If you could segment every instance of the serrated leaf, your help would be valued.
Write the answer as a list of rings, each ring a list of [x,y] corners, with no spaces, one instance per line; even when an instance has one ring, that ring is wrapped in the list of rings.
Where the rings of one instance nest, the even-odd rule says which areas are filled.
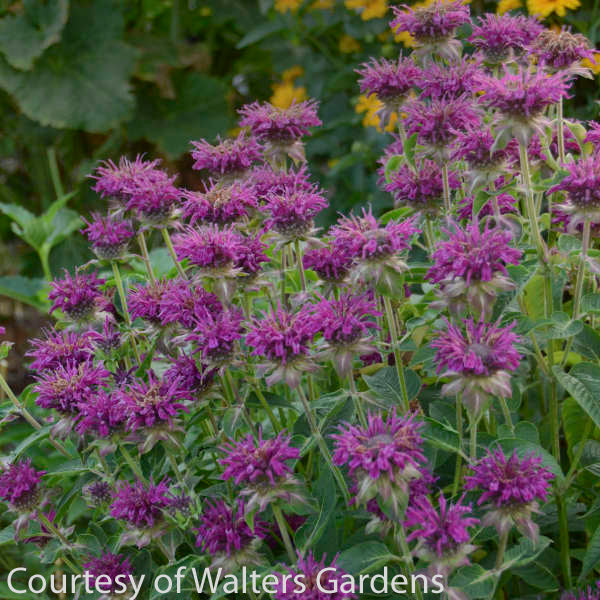
[[[392,155],[387,161],[385,167],[385,179],[388,184],[391,180],[391,175],[400,167],[403,161],[402,156],[398,155]]]
[[[583,296],[581,303],[581,308],[582,312],[587,313],[600,313],[600,294],[595,293],[591,293]]]
[[[394,558],[385,544],[375,541],[367,541],[356,545],[348,549],[341,553],[337,562],[338,566],[345,571],[355,575],[363,573],[370,572],[382,567]]]
[[[479,564],[472,564],[458,569],[451,578],[449,583],[450,587],[459,589],[465,593],[471,600],[475,600],[481,598],[488,598],[493,593],[495,585],[493,571],[483,569]]]
[[[388,406],[395,406],[402,405],[403,401],[398,374],[395,367],[386,366],[373,375],[363,375],[363,379],[377,400],[381,400]],[[409,401],[416,397],[420,389],[421,385],[420,379],[414,371],[404,368],[404,374],[406,383],[407,393]]]
[[[581,407],[590,417],[599,428],[600,426],[600,403],[597,401],[600,396],[600,366],[591,363],[583,362],[574,366],[569,373],[564,372],[558,365],[553,368],[553,372],[558,381],[561,385],[578,403]]]
[[[581,574],[580,575],[580,582],[600,563],[600,525],[595,531],[589,542],[584,556]]]
[[[522,579],[528,584],[533,586],[546,592],[551,592],[559,589],[559,584],[556,577],[549,568],[535,561],[528,565],[521,567],[515,568],[512,572]]]

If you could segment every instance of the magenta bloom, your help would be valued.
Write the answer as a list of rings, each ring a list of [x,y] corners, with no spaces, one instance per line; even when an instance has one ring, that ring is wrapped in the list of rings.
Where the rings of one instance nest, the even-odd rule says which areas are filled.
[[[564,167],[570,172],[560,183],[548,190],[549,194],[559,191],[563,191],[567,192],[569,201],[577,211],[597,211],[600,207],[600,155],[596,154],[580,159],[575,162],[570,162]]]
[[[568,29],[564,27],[558,32],[551,29],[544,29],[535,39],[531,45],[530,49],[542,65],[554,71],[565,70],[579,74],[586,74],[579,64],[585,58],[595,64],[595,56],[590,46],[589,40],[583,34],[574,34]]]
[[[419,210],[437,213],[443,202],[443,187],[442,170],[434,161],[424,160],[415,173],[408,165],[403,165],[391,174],[391,181],[384,186],[384,190],[392,194],[396,205],[407,205]],[[449,175],[449,183],[450,189],[456,189],[460,187],[460,183],[455,173],[450,170]]]
[[[355,594],[340,591],[340,587],[348,579],[343,576],[347,574],[336,565],[337,557],[327,566],[325,554],[319,562],[314,558],[313,551],[309,550],[304,559],[300,554],[295,567],[287,567],[288,576],[281,576],[275,595],[276,600],[353,600],[359,597]],[[301,593],[295,591],[296,585],[293,579],[298,576],[302,577],[301,581],[306,586],[306,590]],[[320,581],[320,589],[317,585],[318,577]],[[328,568],[332,568],[332,571],[324,571]],[[338,592],[332,592],[335,588]],[[321,590],[328,590],[327,593]]]
[[[270,260],[266,253],[268,246],[261,239],[262,235],[259,233],[253,236],[249,235],[242,238],[240,246],[238,247],[235,267],[240,269],[250,279],[258,274],[262,269],[262,263],[267,262]]]
[[[555,477],[550,471],[541,465],[543,459],[532,454],[519,459],[515,451],[508,459],[499,447],[470,467],[473,474],[465,476],[465,490],[479,489],[483,492],[478,501],[479,506],[486,502],[498,507],[526,504],[536,501],[546,501],[550,490],[550,481]]]
[[[455,503],[449,503],[442,492],[439,497],[439,509],[434,508],[429,499],[425,496],[418,497],[411,502],[406,511],[405,527],[413,530],[407,537],[407,541],[417,540],[432,554],[439,558],[456,555],[470,539],[469,529],[480,523],[478,518],[466,516],[472,513],[471,504],[466,505],[462,504],[464,496]]]
[[[418,42],[428,42],[453,36],[457,28],[470,21],[469,7],[463,4],[462,0],[456,0],[450,2],[436,1],[427,6],[413,9],[406,5],[401,6],[403,10],[397,7],[393,7],[395,18],[390,24],[391,28],[397,31],[408,31]]]
[[[183,191],[185,202],[183,208],[183,216],[193,225],[198,221],[206,223],[215,223],[221,225],[229,224],[248,217],[258,205],[256,194],[250,186],[236,183],[228,186],[213,183],[205,187],[204,192],[194,191]]]
[[[91,244],[93,250],[99,258],[110,260],[121,257],[127,247],[129,241],[135,234],[130,222],[121,220],[108,216],[103,217],[97,213],[92,213],[92,222],[83,219],[87,227],[81,231],[87,238]]]
[[[224,480],[232,479],[236,485],[245,484],[268,484],[275,486],[284,478],[291,474],[292,470],[286,461],[300,459],[299,450],[290,445],[291,438],[282,432],[274,438],[264,439],[261,431],[256,441],[251,434],[238,442],[232,441],[220,447],[226,456],[218,461],[225,469],[221,477]]]
[[[223,311],[223,307],[217,296],[206,291],[200,284],[177,278],[166,281],[158,302],[158,317],[163,325],[178,323],[187,329],[191,329],[197,320],[207,314],[215,315]]]
[[[274,195],[283,195],[291,191],[299,192],[304,191],[310,192],[314,189],[314,185],[310,182],[308,173],[304,164],[298,169],[291,168],[286,171],[274,171],[269,165],[262,165],[254,168],[245,183],[252,188],[253,192],[260,202],[266,202],[268,198]]]
[[[242,107],[239,111],[241,115],[240,126],[249,128],[254,135],[260,140],[280,144],[289,144],[305,136],[310,134],[310,128],[322,125],[317,115],[318,104],[314,99],[304,102],[292,104],[289,108],[284,109],[278,108],[268,103],[262,103],[256,102]]]
[[[596,589],[593,589],[590,585],[582,589],[563,592],[560,597],[560,600],[600,600],[600,592],[598,582],[596,585]]]
[[[79,419],[74,429],[82,436],[89,432],[100,438],[104,438],[108,437],[121,428],[127,419],[125,406],[120,402],[115,400],[114,394],[101,389],[83,401],[78,404]]]
[[[69,364],[77,365],[92,358],[94,351],[94,347],[92,343],[92,336],[89,332],[57,331],[54,327],[43,331],[44,337],[30,340],[32,348],[24,355],[35,358],[29,367],[34,371],[53,370],[61,366],[65,367]]]
[[[91,578],[92,586],[97,578],[103,575],[107,575],[113,583],[111,590],[112,593],[116,593],[117,586],[114,583],[116,577],[120,575],[126,577],[133,573],[133,568],[128,558],[121,554],[115,554],[108,551],[101,553],[99,557],[89,555],[88,562],[83,564],[84,571],[88,571],[92,577]],[[103,590],[106,589],[106,584],[101,580]]]
[[[353,256],[347,252],[332,249],[329,245],[324,247],[311,249],[306,250],[303,257],[303,264],[305,269],[313,269],[321,279],[328,282],[340,282],[344,280],[348,273],[353,263]]]
[[[51,313],[60,308],[68,317],[74,320],[86,320],[98,309],[105,309],[109,301],[101,294],[100,288],[106,281],[97,277],[97,273],[86,274],[77,272],[73,277],[65,270],[64,279],[50,282],[51,290],[47,296],[53,303],[49,312]]]
[[[241,131],[236,138],[222,140],[218,137],[216,145],[212,145],[205,140],[191,142],[194,147],[191,154],[194,161],[193,168],[197,170],[207,170],[212,177],[230,176],[235,177],[239,176],[249,169],[255,161],[260,161],[262,149],[254,138]]]
[[[4,471],[0,473],[0,499],[11,507],[20,512],[26,512],[31,510],[39,504],[40,498],[40,493],[39,486],[42,476],[47,472],[43,471],[37,471],[31,464],[31,459],[23,459],[19,461],[11,463]]]
[[[418,84],[421,90],[420,98],[440,100],[444,98],[453,99],[470,96],[475,92],[474,85],[475,76],[481,70],[478,63],[468,59],[460,59],[462,60],[452,62],[448,65],[441,65],[437,63],[431,63],[420,73]]]
[[[182,388],[191,390],[193,396],[198,397],[212,386],[216,370],[203,365],[200,369],[195,359],[185,354],[182,354],[173,361],[171,365],[165,372],[163,376],[165,380],[179,380]]]
[[[90,360],[78,364],[72,363],[65,366],[59,366],[54,370],[44,372],[37,376],[34,390],[37,394],[36,404],[46,409],[55,409],[58,413],[69,414],[77,414],[79,404],[84,403],[102,387],[108,385],[110,374],[102,365],[94,365]]]
[[[197,229],[187,227],[184,232],[173,237],[173,244],[179,260],[188,259],[191,264],[205,269],[216,270],[231,268],[236,260],[239,247],[242,239],[240,235],[231,225],[220,228],[213,224],[209,224]]]
[[[138,529],[151,529],[163,521],[163,511],[171,505],[172,497],[169,491],[167,480],[163,479],[160,483],[156,484],[152,481],[146,486],[140,480],[132,484],[128,482],[119,482],[115,499],[110,507],[110,513],[113,518],[125,521],[129,525]]]
[[[514,16],[507,14],[500,16],[492,13],[488,13],[478,18],[477,24],[473,28],[469,41],[480,51],[487,62],[494,64],[500,64],[512,60],[522,54],[526,48],[544,29],[543,25],[535,18],[522,16]]]
[[[438,243],[437,248],[432,257],[434,263],[427,273],[426,277],[435,283],[450,282],[457,278],[464,280],[467,285],[478,282],[488,282],[495,278],[498,273],[507,276],[506,264],[517,265],[522,255],[521,251],[509,245],[512,240],[512,235],[508,231],[496,228],[490,229],[488,223],[481,232],[477,223],[470,223],[464,230],[455,225],[454,230],[442,229],[449,239]]]
[[[585,143],[590,143],[596,146],[600,146],[600,122],[593,121],[589,121],[588,124],[589,129],[586,136],[584,140]]]
[[[166,425],[172,428],[174,420],[182,410],[187,412],[186,408],[180,401],[191,396],[190,390],[183,388],[177,379],[169,380],[163,377],[160,381],[153,372],[149,370],[148,377],[148,382],[137,380],[131,383],[117,393],[118,400],[127,419],[127,430],[134,431],[140,429]]]
[[[139,181],[124,191],[129,197],[126,206],[127,210],[133,210],[141,221],[154,225],[163,225],[170,217],[174,206],[180,202],[183,193],[173,185],[174,177],[157,182],[148,180]]]
[[[212,555],[224,554],[229,557],[247,549],[258,539],[264,539],[268,531],[268,525],[259,518],[254,518],[254,527],[252,531],[246,521],[245,516],[246,508],[244,502],[239,498],[232,508],[223,500],[219,499],[212,502],[207,500],[204,509],[199,518],[200,522],[197,532],[196,545],[203,551],[207,551]]]
[[[486,128],[476,127],[478,128],[471,128],[465,131],[457,133],[455,140],[455,149],[451,157],[456,160],[464,160],[473,168],[481,170],[489,169],[501,163],[505,160],[507,154],[504,149],[496,149],[492,152],[493,145],[495,140],[490,130]]]
[[[141,318],[150,322],[157,324],[161,322],[160,313],[160,303],[166,290],[170,287],[168,281],[158,281],[154,286],[152,282],[138,285],[131,288],[128,293],[127,302],[130,314],[132,319]]]

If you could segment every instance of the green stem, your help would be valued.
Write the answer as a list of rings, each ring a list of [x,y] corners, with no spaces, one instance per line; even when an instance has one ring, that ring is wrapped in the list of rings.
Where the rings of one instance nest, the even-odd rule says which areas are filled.
[[[260,389],[258,384],[253,384],[252,387],[261,404],[263,408],[267,414],[270,420],[275,432],[279,433],[282,429],[282,426],[273,412],[266,399],[264,395]]]
[[[155,540],[158,547],[161,551],[161,552],[167,560],[169,564],[171,563],[172,559],[171,554],[168,549],[160,538],[156,538]]]
[[[398,524],[395,530],[399,548],[408,567],[408,575],[410,580],[410,575],[414,573],[414,564],[411,552],[407,542],[405,532],[402,524]],[[415,585],[417,600],[422,600],[423,598],[421,588]]]
[[[145,484],[148,483],[142,472],[139,464],[136,464],[134,459],[124,445],[125,444],[120,444],[121,453],[130,468],[137,478]]]
[[[271,505],[272,510],[282,537],[283,542],[290,560],[290,564],[294,564],[296,561],[296,555],[289,534],[286,521],[280,507],[275,503]]]
[[[500,395],[498,398],[504,417],[506,425],[508,426],[510,430],[512,435],[514,436],[514,427],[511,416],[509,408],[507,402],[505,398]]]
[[[351,393],[354,403],[361,425],[366,429],[368,426],[368,422],[359,396],[356,387],[356,385],[353,374],[351,371],[348,377]]]
[[[443,193],[444,205],[446,214],[446,218],[448,221],[451,217],[451,209],[450,192],[449,179],[448,166],[446,162],[442,166],[443,189]]]
[[[304,269],[303,262],[302,253],[300,245],[300,242],[297,238],[294,243],[295,245],[296,263],[297,261],[298,268],[300,275],[302,291],[305,292],[306,290],[306,277]]]
[[[179,469],[176,458],[171,451],[167,444],[165,444],[164,449],[172,468],[179,483],[184,490],[186,489],[186,485],[182,474]]]
[[[49,168],[52,182],[55,192],[57,199],[62,198],[65,194],[60,177],[60,174],[57,161],[56,152],[55,147],[51,147],[47,149],[47,155],[49,164]]]
[[[170,235],[167,228],[163,227],[161,230],[162,235],[170,255],[173,261],[178,272],[182,279],[187,280],[187,276],[181,264],[178,259],[174,248],[172,242]]]
[[[98,448],[95,448],[95,453],[98,460],[106,477],[112,481],[113,479],[109,466],[106,460],[102,455]]]
[[[47,529],[61,541],[61,543],[67,547],[72,546],[68,540],[40,510],[37,514],[40,521]]]
[[[397,373],[399,379],[402,401],[402,407],[405,412],[409,411],[410,407],[407,389],[401,355],[397,347],[398,343],[398,335],[391,301],[387,296],[383,296],[383,301],[385,309],[386,317],[393,347],[393,351],[395,359]]]
[[[138,242],[142,253],[142,258],[144,263],[151,282],[153,286],[156,286],[156,281],[150,260],[145,238],[143,231],[140,231],[137,235]]]
[[[498,548],[496,556],[495,567],[498,570],[502,565],[504,561],[504,557],[510,531],[511,530],[507,530],[507,531],[501,534],[499,540],[498,544]]]
[[[558,508],[560,537],[560,555],[561,567],[563,578],[563,586],[567,589],[572,589],[572,584],[571,563],[568,521],[566,505],[563,497],[558,491],[555,495],[555,500]]]
[[[471,419],[470,428],[470,460],[473,464],[477,459],[477,436],[478,424],[480,417]]]
[[[456,425],[458,436],[459,447],[462,452],[463,438],[463,414],[462,399],[459,393],[456,397]],[[462,463],[462,458],[461,454],[457,454],[453,487],[453,497],[457,494],[461,483]]]
[[[132,323],[130,314],[128,309],[127,300],[119,268],[116,261],[111,261],[114,277],[121,303],[126,324],[130,327]],[[133,335],[129,335],[129,339],[136,358],[137,364],[141,365],[142,361]],[[129,360],[127,356],[125,360]]]
[[[565,478],[565,486],[561,490],[562,494],[570,485],[571,480],[574,476],[585,448],[585,445],[593,429],[594,424],[592,420],[588,418],[582,437],[577,447],[577,450],[574,456],[568,472]]]
[[[558,133],[558,139],[559,161],[562,166],[565,162],[565,152],[564,129],[563,106],[563,98],[561,97],[558,103],[557,109]]]
[[[432,256],[435,250],[434,242],[435,238],[431,221],[428,215],[425,218],[425,223],[424,234],[426,243],[430,256]]]
[[[230,369],[225,369],[225,380],[230,388],[232,396],[242,415],[254,437],[258,437],[258,433],[243,400],[239,395],[236,384],[230,371]]]

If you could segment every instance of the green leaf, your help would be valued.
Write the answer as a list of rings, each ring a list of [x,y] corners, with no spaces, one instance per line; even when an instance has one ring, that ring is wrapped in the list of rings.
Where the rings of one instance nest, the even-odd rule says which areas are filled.
[[[13,525],[10,525],[0,531],[0,546],[9,543],[14,542],[14,537],[15,533]]]
[[[586,424],[589,420],[588,416],[575,399],[571,397],[567,397],[562,404],[562,418],[563,428],[569,449],[573,451],[576,445],[580,442],[582,433]],[[600,459],[600,455],[597,457]]]
[[[581,308],[582,312],[587,313],[600,313],[600,294],[596,293],[591,293],[583,296],[581,303]]]
[[[393,155],[387,160],[385,167],[385,179],[388,184],[391,180],[391,175],[402,165],[403,160],[401,155]]]
[[[522,579],[528,584],[533,586],[546,592],[551,592],[559,589],[559,584],[556,577],[549,568],[536,561],[535,561],[525,566],[516,568],[511,571]]]
[[[478,564],[472,564],[458,569],[452,577],[449,584],[453,588],[457,588],[466,593],[470,599],[489,598],[493,592],[495,583],[492,570],[486,570]]]
[[[566,339],[580,333],[583,328],[583,322],[576,320],[572,320],[567,313],[557,311],[552,314],[551,321],[551,325],[546,333],[548,339]]]
[[[286,22],[280,19],[272,21],[264,22],[247,33],[238,43],[236,47],[238,49],[242,49],[259,41],[274,33],[276,33],[286,29]]]
[[[10,276],[0,277],[0,296],[5,296],[24,303],[39,309],[45,312],[47,307],[39,298],[40,291],[44,288],[45,282],[43,279],[31,279],[18,275]]]
[[[63,31],[61,41],[45,51],[30,71],[19,71],[10,66],[4,59],[0,59],[0,87],[13,96],[22,112],[34,121],[57,128],[81,129],[91,132],[103,132],[116,126],[131,115],[134,105],[129,80],[134,68],[135,50],[122,41],[123,20],[119,5],[113,0],[96,0],[92,3],[77,3],[73,5],[70,18]]]
[[[404,155],[408,164],[415,170],[415,161],[414,159],[415,155],[415,151],[417,144],[417,134],[415,133],[408,138],[407,138],[403,145]]]
[[[580,575],[580,582],[600,563],[600,526],[598,526],[589,542],[584,556],[581,574]]]
[[[569,373],[564,372],[558,365],[553,368],[553,372],[558,381],[561,385],[577,402],[581,407],[592,419],[596,426],[600,427],[600,403],[597,401],[600,396],[600,366],[592,363],[583,362],[574,366]]]
[[[564,254],[569,254],[575,251],[581,251],[582,243],[580,239],[574,236],[566,234],[561,234],[558,239],[557,244],[558,249]]]
[[[385,225],[392,220],[402,220],[407,218],[412,215],[415,211],[414,207],[406,206],[402,206],[388,211],[382,215],[379,219],[380,222]]]
[[[0,51],[13,68],[24,70],[31,69],[35,60],[50,46],[59,41],[61,32],[67,21],[68,13],[68,0],[48,0],[44,2],[40,0],[23,0],[23,11],[15,16],[9,15],[0,20]]]
[[[6,215],[18,224],[21,228],[25,228],[30,222],[36,219],[35,215],[25,208],[19,205],[14,204],[0,203],[0,210]]]
[[[363,375],[364,380],[371,391],[378,400],[382,400],[386,406],[394,406],[401,405],[403,401],[398,374],[395,367],[386,366],[373,375]],[[404,368],[404,373],[409,401],[415,398],[420,390],[421,384],[420,379],[414,371]]]
[[[548,537],[540,536],[536,544],[530,539],[524,537],[520,539],[518,544],[510,547],[506,552],[504,562],[502,566],[503,570],[524,566],[531,563],[534,560],[548,547],[551,541]]]
[[[385,565],[394,558],[385,544],[375,541],[367,541],[354,546],[341,553],[337,562],[339,568],[349,573],[354,575],[373,571]]]

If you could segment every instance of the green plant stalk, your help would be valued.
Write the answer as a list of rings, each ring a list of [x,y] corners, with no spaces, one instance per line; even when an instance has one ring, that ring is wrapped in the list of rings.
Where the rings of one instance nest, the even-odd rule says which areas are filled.
[[[160,538],[156,538],[155,540],[158,547],[161,551],[161,552],[167,560],[169,565],[172,561],[172,557],[171,554],[168,549]]]
[[[502,410],[506,425],[508,426],[514,437],[514,427],[512,419],[508,405],[506,399],[501,396],[497,396]]]
[[[568,472],[565,478],[565,484],[561,489],[559,493],[564,493],[570,485],[571,481],[574,477],[585,448],[585,444],[591,434],[594,427],[594,422],[590,419],[588,419],[581,439],[579,443]]]
[[[181,264],[178,259],[174,248],[172,242],[170,235],[167,228],[163,227],[161,230],[162,235],[170,255],[173,261],[178,272],[182,279],[187,280],[187,276]]]
[[[565,149],[564,126],[563,103],[563,98],[561,97],[558,103],[557,108],[557,122],[558,126],[557,129],[558,131],[557,136],[558,140],[559,160],[560,164],[564,166],[565,160]]]
[[[94,451],[103,471],[107,478],[109,478],[112,482],[113,478],[109,466],[106,460],[97,447]]]
[[[43,427],[41,425],[33,416],[20,401],[11,389],[3,375],[0,372],[0,386],[10,400],[15,408],[34,429],[39,430]],[[49,436],[49,441],[53,446],[57,450],[65,457],[69,459],[72,458],[68,451],[64,447],[64,446]]]
[[[478,425],[480,417],[475,419],[471,419],[470,426],[470,451],[469,456],[472,463],[476,461],[477,457],[477,437]]]
[[[456,397],[456,425],[458,436],[459,447],[462,452],[463,440],[463,414],[462,399],[459,393]],[[462,458],[461,454],[457,454],[456,461],[452,495],[455,496],[458,492],[462,477],[461,478],[462,470]]]
[[[451,217],[450,187],[449,182],[448,164],[445,161],[442,166],[443,193],[444,206],[446,214],[446,218],[448,221]]]
[[[287,524],[281,509],[277,503],[273,503],[271,507],[280,532],[289,558],[291,562],[290,564],[295,564],[297,557],[292,544],[287,527]]]
[[[146,485],[147,481],[143,474],[141,470],[140,465],[136,464],[134,459],[126,448],[124,444],[119,444],[120,451],[123,457],[132,471],[140,481]]]
[[[36,251],[38,254],[44,275],[45,279],[49,282],[53,280],[53,278],[49,264],[49,258],[47,253],[36,249]]]
[[[47,154],[49,166],[50,174],[52,182],[55,192],[57,199],[62,198],[65,194],[60,177],[60,174],[57,161],[56,152],[55,147],[51,147],[47,149]]]
[[[352,371],[348,376],[350,390],[358,416],[362,426],[366,429],[368,426],[368,422],[357,391]]]
[[[320,431],[314,414],[301,385],[298,385],[297,390],[307,418],[311,431],[315,438],[318,446],[325,461],[332,473],[344,498],[346,504],[350,504],[350,494],[343,476],[340,470],[333,462],[330,452]]]
[[[167,457],[170,463],[171,467],[174,472],[178,482],[185,491],[186,485],[182,474],[179,469],[176,459],[171,450],[168,446],[168,444],[164,444],[163,446]]]
[[[409,577],[414,571],[414,564],[411,552],[406,539],[404,528],[400,522],[395,528],[395,536],[398,542],[398,545],[404,559],[408,567]],[[424,600],[420,586],[416,586],[416,595],[419,600]]]
[[[563,497],[557,489],[555,500],[558,508],[560,539],[560,556],[561,568],[563,579],[563,584],[566,589],[572,589],[572,581],[569,534],[567,511]]]
[[[302,291],[305,292],[306,290],[306,277],[303,262],[302,250],[301,249],[300,242],[297,238],[294,242],[295,246],[296,261],[297,263],[300,276]]]
[[[225,369],[225,375],[224,380],[229,388],[231,394],[232,402],[238,407],[242,415],[253,435],[256,439],[258,437],[258,433],[254,424],[248,412],[244,402],[240,397],[234,380],[229,368]]]
[[[38,510],[37,514],[40,521],[50,532],[60,540],[62,544],[68,548],[72,547],[68,540],[40,510]]]
[[[123,283],[118,265],[116,261],[111,261],[114,276],[124,315],[126,323],[129,328],[132,323],[130,314],[128,308],[127,301],[124,289]],[[130,342],[139,366],[142,362],[137,345],[133,336],[130,336]],[[128,357],[126,357],[126,361],[128,361]]]
[[[257,383],[253,383],[252,387],[262,406],[270,420],[275,432],[279,433],[282,429],[282,426],[273,412],[259,386]]]
[[[498,571],[502,565],[504,561],[504,557],[507,545],[510,529],[500,535],[498,544],[498,548],[495,563],[495,567]]]
[[[137,234],[137,238],[142,254],[142,258],[145,265],[146,270],[151,280],[151,284],[155,287],[157,282],[156,281],[150,260],[145,238],[143,230]]]
[[[391,300],[386,296],[382,296],[385,309],[386,317],[393,347],[396,369],[400,384],[402,400],[402,407],[405,412],[409,412],[410,406],[402,361],[399,350],[397,349],[398,337]]]
[[[435,240],[432,224],[429,216],[425,216],[425,222],[424,235],[426,243],[430,256],[432,256],[435,250],[434,243],[434,238]]]

